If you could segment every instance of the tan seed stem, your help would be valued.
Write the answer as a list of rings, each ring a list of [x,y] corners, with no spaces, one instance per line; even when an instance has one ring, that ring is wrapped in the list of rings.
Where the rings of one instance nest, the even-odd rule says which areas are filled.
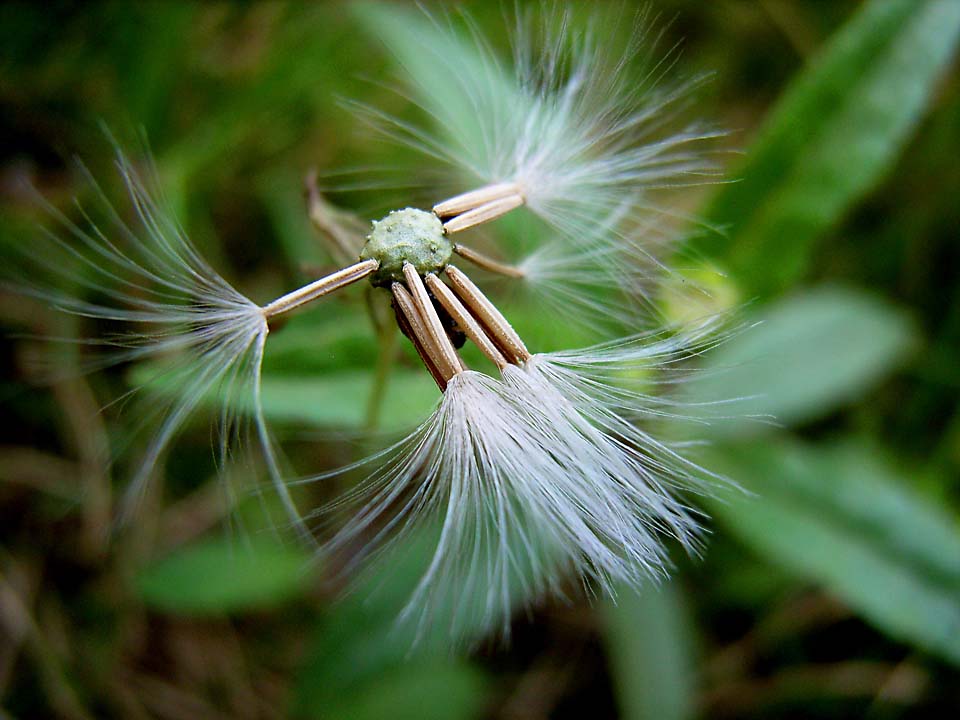
[[[365,225],[359,220],[336,208],[325,200],[319,190],[317,182],[317,170],[309,170],[305,180],[309,218],[313,225],[330,243],[331,252],[338,262],[348,262],[359,254],[364,243],[364,233]]]
[[[443,224],[444,231],[448,234],[456,233],[498,218],[523,204],[525,199],[518,193],[483,204],[454,217]]]
[[[458,195],[436,204],[432,209],[438,217],[443,218],[455,216],[491,202],[510,196],[522,196],[523,194],[519,186],[511,182],[487,185],[481,188]]]
[[[449,288],[433,273],[426,275],[425,282],[436,298],[465,333],[474,343],[501,371],[507,366],[508,362],[487,335],[477,321]]]
[[[379,266],[378,261],[370,259],[349,266],[317,280],[292,292],[282,296],[262,307],[262,312],[267,319],[289,311],[364,278],[376,271]]]
[[[404,263],[403,272],[409,290],[426,327],[439,354],[440,360],[439,364],[442,370],[449,366],[451,376],[466,369],[451,342],[434,307],[424,284],[415,268],[409,263]]]
[[[408,291],[399,283],[395,282],[390,287],[397,306],[397,320],[402,332],[409,338],[421,359],[442,392],[445,392],[449,377],[440,370],[436,361],[427,347],[428,334],[420,318],[413,300]]]
[[[518,363],[526,362],[531,356],[521,339],[506,319],[472,281],[461,271],[454,266],[448,264],[446,272],[457,295],[486,329],[491,337],[511,362]]]
[[[525,277],[525,272],[518,267],[499,262],[473,249],[458,243],[454,245],[453,250],[460,256],[478,266],[486,270],[506,276],[519,279]]]

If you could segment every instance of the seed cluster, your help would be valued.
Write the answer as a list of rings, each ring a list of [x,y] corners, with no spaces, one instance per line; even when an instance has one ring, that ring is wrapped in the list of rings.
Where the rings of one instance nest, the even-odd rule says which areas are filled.
[[[377,266],[370,274],[371,284],[390,289],[399,327],[410,340],[441,390],[445,390],[450,378],[468,369],[457,353],[451,334],[464,333],[501,370],[509,364],[521,364],[531,356],[520,338],[503,316],[467,275],[449,262],[453,252],[488,269],[515,277],[523,273],[449,240],[452,233],[493,219],[519,206],[524,201],[516,185],[507,183],[488,186],[450,199],[435,206],[432,213],[411,208],[392,212],[380,221],[375,221],[360,256],[361,262],[376,262]],[[437,276],[442,271],[450,281],[449,286]]]
[[[359,255],[359,261],[274,300],[260,309],[267,320],[364,278],[369,278],[373,285],[390,290],[399,327],[412,343],[441,390],[445,390],[450,379],[467,368],[457,353],[457,336],[465,335],[501,370],[510,364],[523,364],[531,357],[523,342],[501,313],[466,274],[449,262],[455,254],[484,269],[514,278],[524,277],[523,270],[495,260],[450,239],[452,234],[497,218],[524,203],[523,191],[514,183],[501,183],[487,186],[453,197],[434,206],[432,212],[411,208],[393,211],[374,224]],[[449,285],[440,280],[439,273],[446,274]],[[319,201],[318,193],[310,192],[311,199]]]
[[[391,285],[398,321],[402,331],[408,336],[441,390],[445,390],[450,378],[468,369],[457,353],[440,318],[435,302],[448,314],[459,330],[466,334],[491,361],[501,370],[509,364],[519,364],[529,359],[530,355],[521,339],[502,315],[467,276],[453,265],[448,265],[444,270],[452,286],[445,283],[432,271],[423,279],[409,262],[403,268],[405,283],[396,282]]]

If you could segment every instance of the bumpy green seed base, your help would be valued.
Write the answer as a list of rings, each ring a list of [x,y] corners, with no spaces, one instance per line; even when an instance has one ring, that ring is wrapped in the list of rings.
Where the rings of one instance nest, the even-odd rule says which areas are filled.
[[[375,259],[380,263],[379,269],[371,277],[371,282],[377,286],[387,286],[396,281],[402,282],[404,278],[402,270],[404,263],[409,262],[420,275],[441,270],[448,264],[454,248],[444,233],[441,221],[432,213],[412,208],[402,210],[394,211],[380,221],[374,221],[373,228],[360,255],[360,260]]]

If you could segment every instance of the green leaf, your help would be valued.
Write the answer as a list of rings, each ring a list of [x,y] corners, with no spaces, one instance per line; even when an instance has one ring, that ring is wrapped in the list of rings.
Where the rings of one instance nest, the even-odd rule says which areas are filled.
[[[770,561],[835,593],[867,620],[891,636],[915,644],[960,666],[960,535],[958,521],[929,504],[871,450],[853,444],[822,450],[783,440],[730,446],[714,453],[717,466],[758,496],[735,496],[713,504],[713,511],[729,531]]]
[[[263,363],[264,375],[274,376],[289,375],[317,375],[360,368],[373,368],[377,362],[378,346],[367,314],[360,304],[349,301],[358,298],[356,293],[334,306],[316,308],[293,317],[277,331],[271,331]]]
[[[197,21],[198,7],[187,3],[168,3],[160,5],[128,5],[115,8],[111,21],[119,25],[111,58],[118,74],[120,96],[130,119],[152,131],[169,126],[167,114],[177,105],[175,92],[177,83],[184,75],[185,53],[170,53],[171,45],[181,42],[190,29]]]
[[[487,686],[484,676],[478,669],[463,661],[439,661],[416,662],[396,667],[379,675],[360,692],[349,695],[331,707],[319,708],[315,716],[340,718],[344,720],[378,720],[385,718],[400,720],[466,720],[480,716]]]
[[[265,377],[263,381],[263,401],[265,413],[270,420],[288,420],[308,422],[319,425],[349,428],[362,428],[366,421],[367,400],[373,388],[373,374],[369,372],[351,371],[327,374],[316,377]],[[381,411],[380,429],[391,431],[409,429],[418,425],[427,418],[439,401],[441,394],[426,371],[397,371],[390,375]]]
[[[631,588],[622,588],[617,597],[616,604],[608,603],[603,611],[606,622],[604,638],[611,665],[621,717],[628,720],[679,720],[694,716],[693,699],[696,693],[693,672],[694,663],[691,653],[692,635],[682,593],[675,582],[668,582],[658,587],[649,586],[638,592]]]
[[[708,355],[702,374],[691,381],[685,389],[687,399],[694,402],[713,402],[738,398],[727,410],[738,418],[753,414],[770,417],[778,423],[792,424],[813,420],[860,396],[899,365],[915,344],[915,330],[909,318],[901,311],[869,295],[856,290],[833,287],[821,287],[788,298],[754,316],[758,323]],[[762,431],[768,424],[742,423],[717,423],[716,432],[730,434]],[[692,412],[708,415],[717,409],[706,407]]]
[[[301,594],[309,577],[310,556],[300,550],[262,539],[258,539],[248,544],[235,543],[219,538],[204,541],[178,550],[143,570],[136,579],[136,586],[144,602],[155,609],[178,614],[197,615],[232,613],[274,607]]]
[[[443,712],[445,703],[453,715],[429,715],[439,717],[469,717],[475,714],[480,677],[452,654],[448,630],[454,611],[462,608],[437,607],[428,624],[421,629],[416,618],[401,619],[413,592],[431,562],[439,532],[436,527],[424,527],[398,537],[384,557],[368,569],[351,593],[333,605],[321,619],[310,652],[302,666],[293,700],[293,715],[307,717],[368,717],[367,699],[353,706],[354,699],[370,695],[369,701],[374,708],[381,708],[387,700],[401,704],[422,697],[422,692],[444,694],[434,686],[429,676],[436,672],[450,674],[451,696],[429,712]],[[477,623],[477,633],[466,628],[467,642],[481,640],[483,612],[465,614]],[[409,684],[402,699],[396,696],[400,691],[396,677]]]
[[[267,22],[262,28],[262,46],[258,44],[259,61],[247,72],[220,78],[204,95],[206,105],[182,131],[176,143],[157,156],[162,176],[179,177],[185,186],[191,186],[203,170],[258,153],[267,154],[276,149],[288,150],[310,128],[324,126],[332,133],[348,126],[349,120],[334,109],[336,96],[350,82],[350,73],[343,73],[341,63],[329,62],[332,57],[349,64],[351,58],[364,51],[355,34],[345,26],[343,13],[321,3],[300,3],[276,8],[277,22]]]
[[[346,429],[360,429],[366,427],[366,411],[368,399],[375,386],[372,371],[333,371],[310,376],[290,375],[263,375],[262,384],[264,414],[269,421],[299,422]],[[442,397],[427,371],[403,370],[391,373],[385,392],[378,429],[388,432],[408,430],[424,422]],[[138,367],[131,375],[132,384],[145,386],[152,392],[171,397],[179,395],[183,387],[179,374],[164,373],[157,365]],[[220,405],[219,395],[213,394],[203,400],[204,406],[211,408]],[[250,398],[234,397],[246,412],[250,409]]]
[[[324,252],[321,239],[311,225],[307,207],[303,199],[304,187],[302,178],[289,171],[277,171],[266,174],[257,184],[258,193],[268,214],[280,245],[284,251],[290,266],[294,268],[311,265],[322,266],[330,261],[330,254]]]
[[[741,169],[732,174],[741,181],[725,186],[710,205],[707,219],[724,231],[696,243],[698,249],[728,264],[748,297],[781,291],[806,271],[815,241],[839,219],[889,169],[918,120],[944,67],[949,63],[960,32],[960,4],[954,0],[871,0],[837,33],[828,46],[793,83],[766,122]]]

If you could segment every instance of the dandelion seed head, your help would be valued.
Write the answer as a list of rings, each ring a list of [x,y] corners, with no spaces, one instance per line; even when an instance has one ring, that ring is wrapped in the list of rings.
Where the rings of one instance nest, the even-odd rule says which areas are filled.
[[[389,548],[424,526],[437,528],[429,562],[408,600],[400,621],[412,623],[418,637],[441,631],[452,643],[469,642],[492,632],[506,638],[514,614],[548,596],[569,597],[569,578],[580,578],[589,592],[613,595],[621,584],[636,586],[661,579],[669,573],[670,561],[665,539],[673,539],[693,554],[699,551],[702,536],[701,515],[682,498],[685,492],[712,488],[721,480],[642,428],[654,420],[683,418],[682,408],[654,392],[657,374],[706,347],[715,325],[672,337],[639,336],[576,351],[533,355],[524,363],[506,365],[499,379],[469,370],[452,376],[436,412],[407,438],[374,459],[368,477],[339,503],[356,509],[349,523],[325,546],[331,554],[364,544],[373,555],[389,557]],[[626,371],[648,373],[642,390],[613,379]]]
[[[700,181],[711,169],[697,146],[717,134],[697,124],[671,130],[690,85],[666,87],[661,78],[672,59],[653,62],[638,81],[633,72],[639,44],[612,56],[598,27],[575,31],[567,13],[557,13],[538,25],[527,14],[518,16],[512,63],[502,62],[468,19],[474,63],[455,53],[449,83],[420,88],[422,96],[444,101],[429,103],[443,131],[440,135],[381,115],[396,136],[471,180],[471,190],[441,200],[428,211],[405,207],[375,222],[357,258],[357,224],[346,227],[312,187],[311,206],[322,229],[351,264],[260,306],[236,290],[202,259],[168,212],[119,153],[118,165],[137,215],[138,230],[130,227],[100,194],[113,232],[83,228],[56,214],[65,237],[47,234],[53,253],[37,254],[43,270],[97,296],[95,300],[39,286],[26,291],[75,314],[124,324],[126,335],[90,343],[110,350],[100,362],[150,361],[157,379],[175,384],[176,395],[152,408],[158,422],[130,488],[136,499],[178,429],[207,398],[221,406],[222,459],[241,425],[256,435],[272,485],[300,536],[330,555],[348,555],[348,571],[366,557],[381,557],[426,526],[437,528],[429,559],[400,617],[421,637],[438,630],[456,644],[493,632],[506,638],[514,612],[547,596],[569,597],[568,582],[579,581],[589,593],[614,594],[621,583],[634,587],[665,577],[670,567],[668,539],[698,553],[702,536],[701,515],[684,499],[690,491],[709,493],[724,480],[697,465],[677,446],[656,437],[655,422],[684,422],[684,407],[665,392],[683,379],[682,363],[716,343],[716,323],[704,322],[686,333],[636,334],[579,350],[533,353],[497,307],[459,266],[459,258],[525,285],[544,302],[543,320],[577,320],[600,329],[632,327],[650,300],[647,287],[664,268],[656,256],[668,239],[661,210],[646,197],[656,187]],[[335,503],[302,516],[294,502],[263,412],[261,365],[273,319],[364,278],[390,293],[398,324],[443,393],[432,415],[400,442],[360,462],[307,480],[359,473],[361,482]],[[551,236],[515,267],[483,255],[457,240],[459,234],[525,206],[552,227]],[[422,42],[423,61],[445,67],[458,32],[433,20],[439,42]],[[496,369],[496,377],[468,369],[456,348],[469,337]],[[328,524],[347,506],[351,519],[331,534]]]

